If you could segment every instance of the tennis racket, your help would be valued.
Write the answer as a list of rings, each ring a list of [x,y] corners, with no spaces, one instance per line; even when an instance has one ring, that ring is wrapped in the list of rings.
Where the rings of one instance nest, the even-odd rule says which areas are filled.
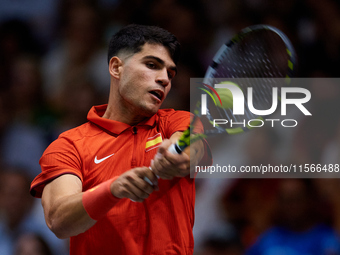
[[[197,100],[190,100],[195,103],[192,107],[194,116],[187,130],[185,130],[180,138],[176,143],[171,145],[168,150],[174,154],[180,154],[192,143],[198,140],[217,135],[233,135],[243,133],[253,128],[248,124],[243,127],[231,126],[230,123],[241,122],[247,123],[251,120],[256,120],[261,121],[262,117],[252,112],[248,107],[247,100],[244,103],[244,112],[241,116],[233,112],[233,108],[227,109],[220,107],[222,101],[215,89],[213,84],[224,84],[229,78],[233,82],[237,79],[237,86],[243,93],[246,92],[248,87],[252,87],[253,96],[252,101],[253,106],[257,109],[267,109],[271,107],[272,103],[272,89],[274,86],[279,94],[281,87],[290,83],[290,79],[294,74],[296,63],[296,57],[294,49],[291,43],[285,34],[275,27],[266,25],[253,25],[242,30],[223,45],[221,47],[213,58],[211,65],[207,69],[203,82],[198,82],[191,87],[191,97],[197,98]],[[198,121],[202,121],[204,128],[204,133],[194,133],[194,127]],[[204,115],[202,115],[202,91],[207,94],[206,98]],[[214,119],[220,119],[227,120],[230,125],[216,125]],[[146,177],[143,179],[152,185],[151,181]],[[216,98],[212,95],[216,94]]]
[[[280,93],[280,88],[290,83],[290,79],[294,74],[296,62],[296,57],[294,49],[291,43],[285,34],[277,28],[267,25],[253,25],[242,30],[220,48],[214,57],[212,63],[207,70],[203,82],[198,82],[191,86],[191,94],[194,93],[198,94],[197,101],[193,107],[195,116],[191,122],[188,128],[182,135],[178,141],[169,148],[170,152],[179,154],[192,143],[196,141],[207,137],[221,134],[230,135],[239,134],[252,129],[253,125],[246,125],[242,127],[235,125],[231,126],[230,123],[237,123],[257,120],[259,121],[263,118],[249,110],[247,97],[244,101],[244,114],[239,115],[234,112],[232,107],[228,109],[221,107],[222,101],[214,88],[218,84],[222,84],[231,79],[234,84],[236,78],[238,88],[244,93],[247,92],[247,87],[252,87],[252,105],[258,109],[269,109],[272,105],[272,90],[275,86]],[[195,134],[192,132],[196,122],[199,118],[204,125],[204,133]],[[213,122],[217,119],[222,119],[229,123],[228,125],[219,125]],[[204,115],[202,113],[202,94],[206,93],[204,105]],[[205,117],[207,121],[203,121],[203,117]]]

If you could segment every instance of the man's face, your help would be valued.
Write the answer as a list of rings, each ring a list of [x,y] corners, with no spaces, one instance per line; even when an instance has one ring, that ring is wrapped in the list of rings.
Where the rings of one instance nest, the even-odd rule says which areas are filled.
[[[137,116],[149,117],[156,113],[170,90],[172,78],[176,75],[176,66],[171,58],[167,48],[158,44],[150,44],[146,43],[143,47],[141,51],[125,59],[122,58],[123,63],[121,69],[121,76],[118,90],[123,107],[128,111],[127,114],[137,114]]]

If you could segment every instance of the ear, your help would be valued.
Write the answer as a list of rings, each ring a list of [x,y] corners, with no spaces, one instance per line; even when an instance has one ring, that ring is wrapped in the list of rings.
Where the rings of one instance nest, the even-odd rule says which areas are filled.
[[[122,60],[116,56],[115,56],[111,58],[109,64],[109,72],[111,76],[117,79],[121,78],[120,77],[121,72],[121,68],[123,64]]]

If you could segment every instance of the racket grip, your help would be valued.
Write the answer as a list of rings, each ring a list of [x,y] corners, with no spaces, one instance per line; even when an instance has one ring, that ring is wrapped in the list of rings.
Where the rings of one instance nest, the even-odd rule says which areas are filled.
[[[176,144],[178,143],[173,143],[175,144],[171,144],[171,145],[168,149],[169,152],[173,154],[181,154],[182,152],[182,151],[178,145]],[[153,183],[145,176],[143,179],[151,185],[153,186]],[[151,171],[152,171],[151,167],[149,167]],[[156,177],[159,178],[159,176]]]
[[[151,186],[155,185],[150,181],[150,179],[145,176],[143,179],[144,179],[144,181],[148,182]],[[152,169],[150,165],[149,169],[152,171]],[[156,177],[159,179],[159,176]]]
[[[148,179],[150,178],[144,177],[144,181],[148,182],[152,187],[153,185],[153,183]]]
[[[178,145],[177,143],[173,143],[175,144],[171,144],[171,145],[168,149],[169,152],[173,154],[181,154],[182,152],[182,151]]]

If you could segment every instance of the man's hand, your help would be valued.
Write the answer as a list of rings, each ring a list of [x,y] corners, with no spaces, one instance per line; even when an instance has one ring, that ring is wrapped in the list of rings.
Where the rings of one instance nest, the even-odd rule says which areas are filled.
[[[120,198],[128,198],[136,202],[143,202],[154,190],[158,190],[158,180],[156,175],[147,167],[139,167],[130,170],[124,173],[117,178],[111,185],[111,192],[115,197]],[[144,177],[148,178],[154,185],[150,185],[146,180],[145,182]]]
[[[169,146],[172,144],[172,140],[164,140],[158,149],[158,151],[154,159],[151,163],[151,168],[154,173],[160,178],[170,180],[174,177],[182,177],[187,176],[190,172],[190,158],[188,154],[184,152],[180,154],[173,154],[168,151]]]
[[[177,142],[181,136],[183,132],[175,132],[168,141],[168,138],[162,142],[155,157],[151,162],[151,169],[159,178],[171,180],[174,177],[182,177],[187,176],[194,167],[200,162],[204,155],[204,143],[200,140],[195,142],[188,147],[180,154],[173,154],[168,151],[169,146],[173,143]]]

